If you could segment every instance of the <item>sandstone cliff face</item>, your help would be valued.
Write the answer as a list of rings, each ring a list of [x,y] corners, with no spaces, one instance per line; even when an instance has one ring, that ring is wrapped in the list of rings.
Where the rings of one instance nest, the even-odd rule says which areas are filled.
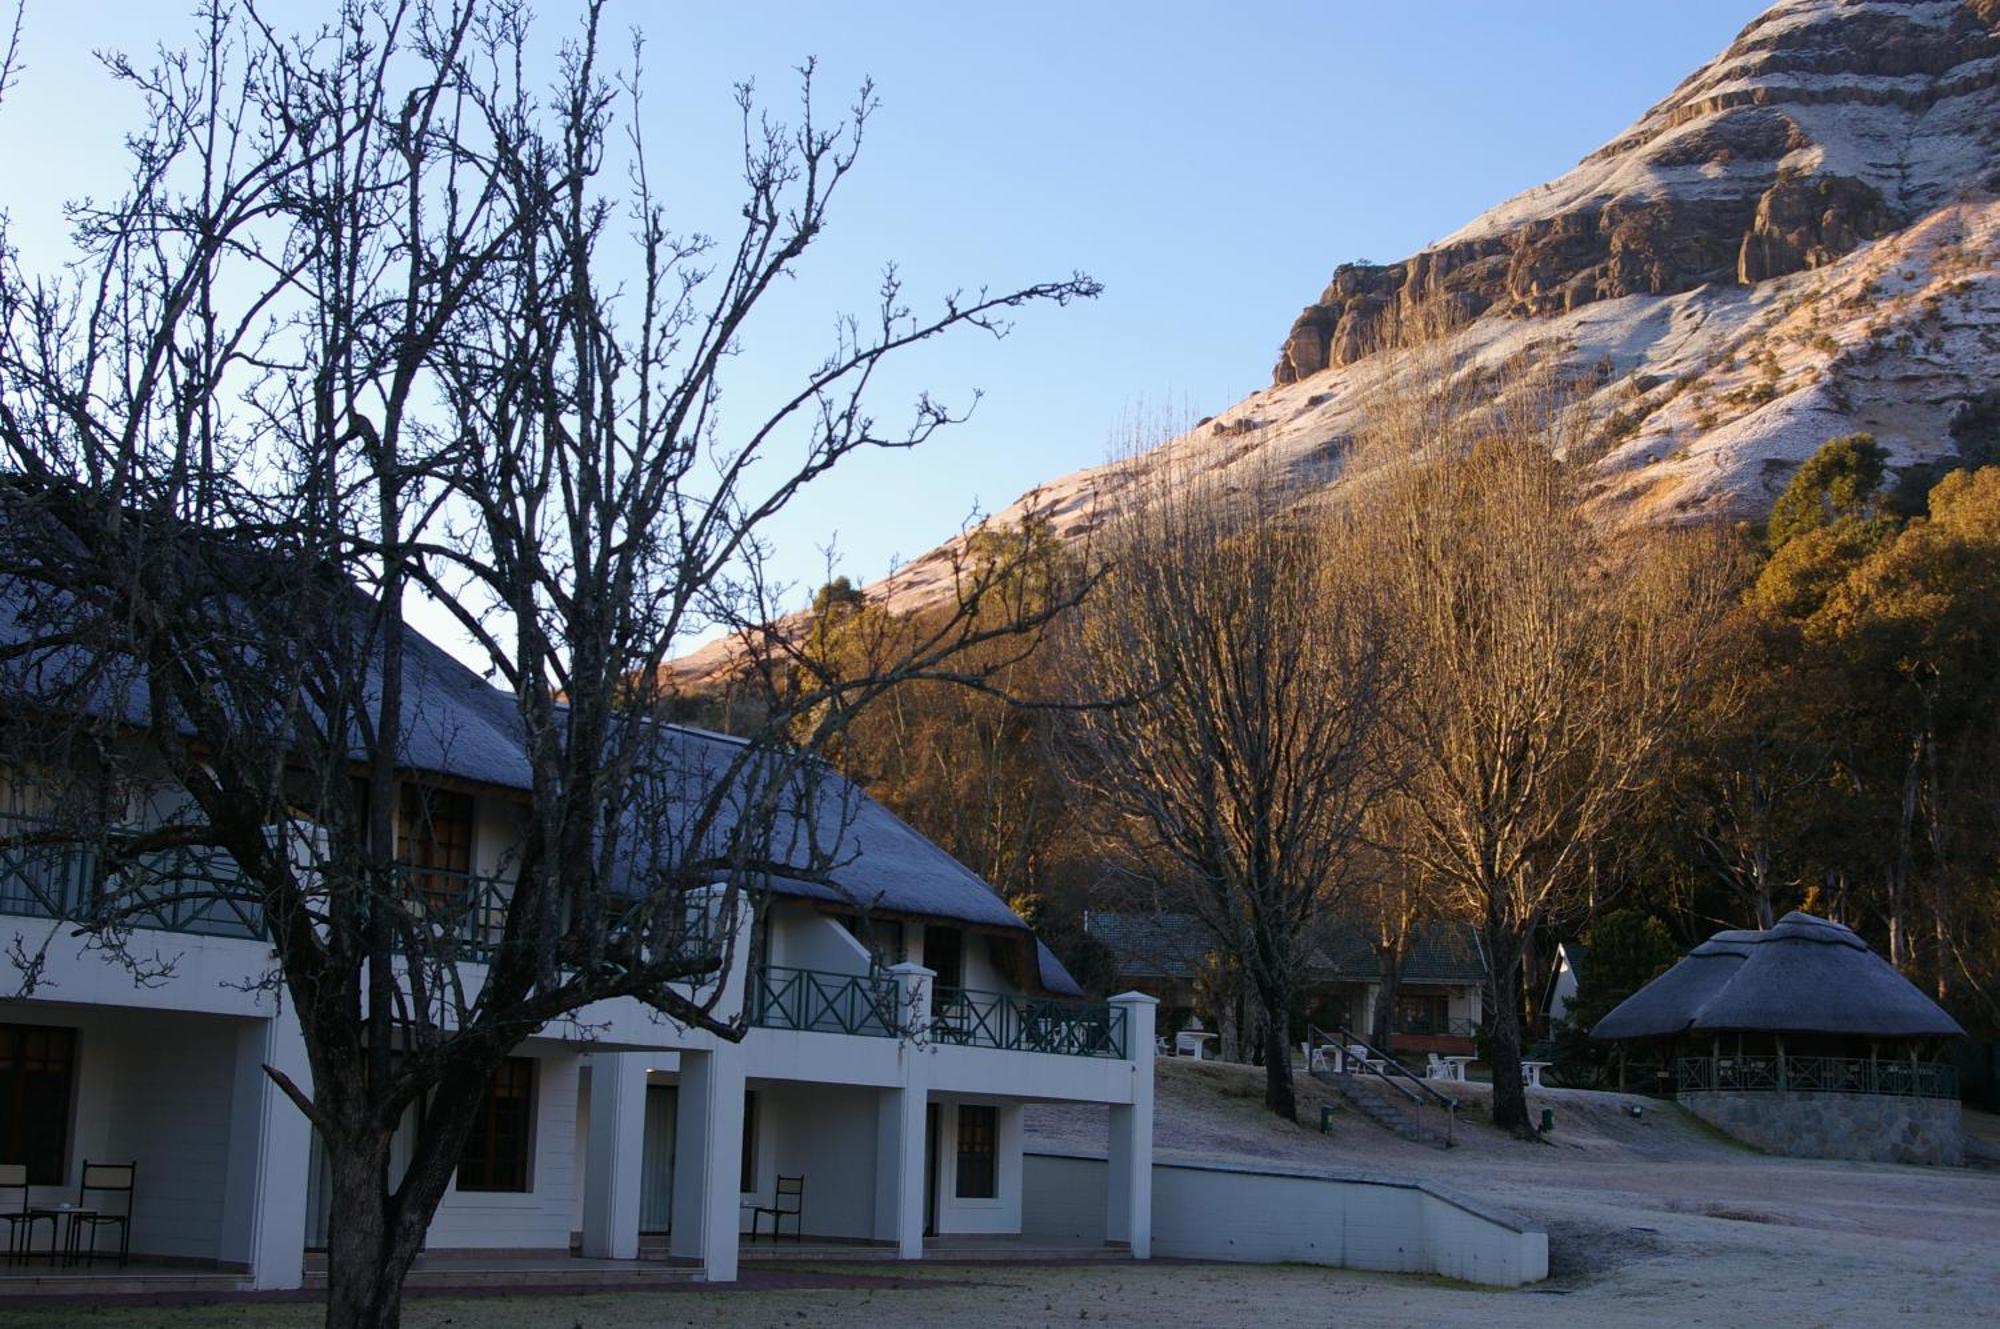
[[[1422,304],[1443,302],[1462,317],[1548,317],[1601,300],[1682,293],[1711,283],[1754,284],[1824,265],[1972,190],[1994,186],[2000,135],[2000,0],[1791,0],[1754,21],[1723,54],[1692,76],[1622,135],[1561,178],[1497,207],[1432,248],[1398,264],[1342,266],[1318,300],[1300,313],[1281,349],[1273,381],[1283,384],[1359,360],[1379,346],[1396,319]]]

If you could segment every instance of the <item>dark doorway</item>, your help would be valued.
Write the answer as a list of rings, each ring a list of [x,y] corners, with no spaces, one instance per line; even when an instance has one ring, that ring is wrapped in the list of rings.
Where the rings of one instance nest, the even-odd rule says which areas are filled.
[[[937,1211],[937,1164],[939,1137],[939,1105],[930,1102],[926,1109],[924,1181],[925,1190],[924,1207],[924,1236],[929,1237],[935,1235]]]

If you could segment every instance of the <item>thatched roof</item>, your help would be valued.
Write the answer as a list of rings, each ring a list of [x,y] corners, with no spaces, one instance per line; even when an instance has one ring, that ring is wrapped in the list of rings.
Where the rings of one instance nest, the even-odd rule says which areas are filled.
[[[1732,1031],[1785,1032],[1895,1038],[1962,1036],[1959,1024],[1843,925],[1795,911],[1765,931],[1722,931],[1689,952],[1679,963],[1608,1013],[1591,1032],[1592,1039],[1617,1040],[1666,1037],[1691,1032]]]

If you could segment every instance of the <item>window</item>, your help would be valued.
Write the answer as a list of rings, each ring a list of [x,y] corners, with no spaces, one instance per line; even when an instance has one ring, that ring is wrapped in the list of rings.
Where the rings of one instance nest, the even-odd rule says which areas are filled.
[[[933,1012],[939,1010],[947,996],[954,994],[963,987],[963,933],[957,929],[932,925],[925,928],[924,943],[924,964],[934,972],[932,999]]]
[[[962,1199],[997,1199],[997,1106],[960,1105],[957,1110],[957,1157],[955,1194]]]
[[[1398,994],[1395,1003],[1395,1025],[1397,1032],[1419,1035],[1436,1035],[1448,1033],[1450,1029],[1448,997],[1442,994]]]
[[[899,921],[887,921],[879,919],[863,920],[859,915],[847,914],[839,916],[841,924],[871,955],[876,964],[884,967],[902,963],[906,954],[903,924]]]
[[[0,1162],[25,1164],[30,1184],[59,1185],[65,1178],[67,1139],[75,1061],[75,1029],[0,1024]]]
[[[756,1144],[757,1098],[756,1090],[748,1090],[745,1095],[745,1099],[740,1166],[740,1192],[744,1194],[756,1192]]]
[[[473,800],[469,795],[427,786],[404,784],[398,809],[397,860],[416,868],[436,871],[413,873],[414,886],[434,903],[448,906],[459,900],[465,874],[470,873],[473,832]]]
[[[515,1057],[506,1059],[495,1072],[461,1157],[456,1180],[459,1191],[497,1192],[525,1192],[531,1189],[530,1168],[533,1128],[534,1059]]]

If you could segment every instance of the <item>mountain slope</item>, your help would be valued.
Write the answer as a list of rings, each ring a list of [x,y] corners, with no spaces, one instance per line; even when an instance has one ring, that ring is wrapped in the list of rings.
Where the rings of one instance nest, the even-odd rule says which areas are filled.
[[[1456,320],[1447,349],[1467,373],[1488,372],[1514,357],[1554,358],[1596,417],[1597,509],[1614,522],[1761,516],[1795,467],[1829,436],[1871,430],[1899,468],[1932,464],[2000,444],[2000,0],[1783,0],[1624,132],[1558,179],[1506,201],[1406,261],[1344,265],[1285,335],[1271,385],[1143,457],[1074,473],[1032,492],[993,520],[1038,513],[1073,539],[1098,525],[1136,478],[1164,464],[1223,476],[1244,464],[1276,464],[1315,486],[1348,479],[1348,448],[1385,383],[1422,367],[1378,349],[1405,314],[1445,306]],[[951,543],[900,570],[874,591],[900,610],[935,602],[951,593]]]

